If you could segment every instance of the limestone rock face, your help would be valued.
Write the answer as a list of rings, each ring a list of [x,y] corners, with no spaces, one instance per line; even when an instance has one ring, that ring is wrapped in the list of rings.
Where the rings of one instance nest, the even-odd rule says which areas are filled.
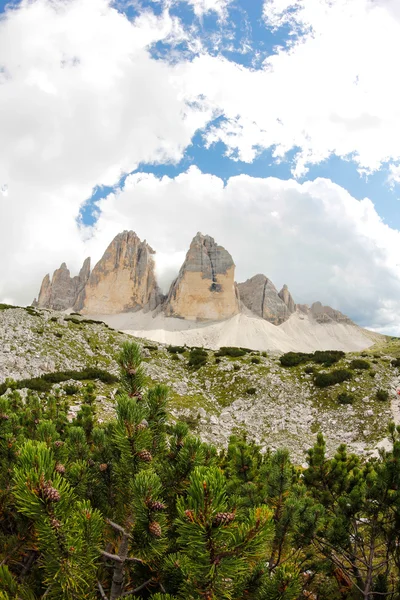
[[[316,302],[311,305],[310,312],[311,316],[319,323],[325,323],[333,321],[340,323],[345,323],[352,324],[352,321],[345,315],[339,311],[332,308],[328,306],[323,306],[321,302]]]
[[[178,276],[171,286],[164,309],[167,316],[173,316],[193,320],[220,320],[230,318],[239,312],[239,300],[234,278],[235,265],[231,256],[225,249],[217,244],[212,237],[198,233],[193,239]]]
[[[266,320],[276,325],[283,323],[295,310],[295,306],[292,298],[286,286],[279,294],[272,282],[265,276],[265,275],[259,274],[247,280],[246,282],[238,284],[240,298],[244,305],[254,313]],[[285,294],[281,293],[285,290]]]
[[[82,313],[87,314],[113,314],[142,309],[153,310],[161,302],[162,295],[155,280],[153,250],[145,241],[141,241],[134,231],[124,231],[116,236],[108,247],[103,256],[93,269],[82,295]]]
[[[296,305],[290,293],[286,284],[285,284],[282,289],[278,294],[281,299],[285,304],[287,307],[290,314],[292,314],[296,309]]]
[[[76,308],[77,301],[81,296],[89,276],[90,270],[90,259],[86,259],[78,276],[71,278],[69,269],[67,267],[66,263],[62,263],[59,269],[55,270],[51,282],[48,274],[44,277],[37,302],[35,303],[38,307],[45,308],[50,308],[56,310],[65,310],[71,308]]]

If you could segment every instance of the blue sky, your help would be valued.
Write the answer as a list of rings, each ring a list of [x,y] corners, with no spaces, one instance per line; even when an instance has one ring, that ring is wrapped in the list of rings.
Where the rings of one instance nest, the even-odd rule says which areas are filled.
[[[215,12],[206,13],[201,19],[196,17],[193,7],[181,1],[171,5],[170,14],[179,18],[186,28],[194,27],[205,51],[215,56],[223,56],[228,60],[253,70],[261,70],[263,61],[276,52],[277,47],[288,47],[296,37],[287,24],[274,30],[267,27],[262,17],[263,0],[235,0],[229,8],[229,15],[224,20]],[[198,166],[202,172],[218,176],[225,180],[235,175],[244,174],[262,178],[275,177],[286,180],[293,177],[291,171],[296,150],[289,151],[284,159],[277,161],[273,156],[273,149],[261,150],[258,156],[250,163],[239,160],[234,160],[226,155],[226,147],[221,141],[206,147],[203,131],[199,131],[194,136],[182,159],[177,163],[154,164],[141,163],[137,170],[161,176],[166,175],[174,177],[192,165]],[[318,164],[312,165],[306,175],[297,179],[301,182],[326,177],[348,190],[354,198],[360,200],[367,197],[372,200],[382,220],[391,227],[400,229],[400,194],[397,186],[390,186],[388,182],[389,172],[386,163],[375,172],[369,174],[361,173],[356,163],[350,157],[346,159],[333,155]],[[113,187],[95,187],[92,197],[87,200],[81,211],[81,217],[84,224],[93,224],[95,220],[96,202],[110,192]],[[135,19],[142,11],[150,10],[157,14],[163,11],[162,3],[149,0],[142,0],[134,7],[128,2],[126,7],[122,2],[117,4],[119,10],[123,12],[131,19]],[[152,57],[159,60],[168,60],[172,46],[160,41],[151,48]],[[183,42],[175,48],[179,52],[192,54]],[[116,187],[125,181],[123,176]],[[207,128],[214,126],[212,121]]]

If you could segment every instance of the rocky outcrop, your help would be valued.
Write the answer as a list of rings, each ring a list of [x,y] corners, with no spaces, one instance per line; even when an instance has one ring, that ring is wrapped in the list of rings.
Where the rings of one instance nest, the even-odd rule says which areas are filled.
[[[281,300],[283,301],[286,306],[290,315],[291,314],[296,311],[296,305],[290,293],[286,284],[285,284],[281,290],[278,295]]]
[[[354,324],[352,320],[345,315],[339,311],[334,309],[329,306],[323,306],[321,302],[314,302],[310,308],[308,305],[296,305],[299,311],[309,315],[319,323],[328,323],[333,322],[349,324]]]
[[[212,237],[198,233],[193,239],[185,260],[175,281],[172,283],[164,309],[167,316],[173,316],[193,320],[220,320],[230,318],[239,312],[239,300],[234,278],[235,265],[229,252],[217,244]]]
[[[145,241],[141,241],[134,231],[124,231],[116,236],[92,271],[83,294],[82,307],[82,314],[113,314],[141,309],[152,310],[162,301],[162,295],[156,281],[154,269],[154,251]]]
[[[276,325],[283,323],[295,310],[295,305],[286,285],[279,293],[271,281],[265,275],[259,274],[247,280],[246,282],[238,284],[238,288],[241,302],[251,311],[266,320]]]
[[[55,270],[51,282],[49,274],[44,277],[37,301],[35,299],[33,304],[41,308],[50,308],[56,310],[65,310],[71,308],[79,310],[83,298],[84,290],[90,274],[90,258],[87,258],[84,262],[82,267],[78,276],[71,277],[68,269],[66,263],[62,263],[59,269]]]

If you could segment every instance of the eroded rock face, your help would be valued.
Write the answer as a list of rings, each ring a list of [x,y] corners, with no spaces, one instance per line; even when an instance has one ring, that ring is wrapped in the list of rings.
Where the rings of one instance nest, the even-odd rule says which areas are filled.
[[[71,277],[68,269],[66,263],[62,263],[59,269],[55,270],[51,282],[48,274],[44,277],[37,302],[33,303],[40,308],[50,308],[56,310],[65,310],[71,308],[79,310],[79,306],[85,286],[88,280],[90,272],[90,258],[86,259],[78,276]]]
[[[239,312],[239,300],[234,278],[235,265],[231,256],[222,246],[217,245],[212,237],[198,233],[194,238],[176,280],[172,283],[164,309],[167,316],[173,316],[193,320],[220,320],[232,317]]]
[[[296,305],[290,293],[286,284],[285,284],[282,289],[279,293],[278,295],[282,301],[283,301],[287,308],[290,314],[292,314],[296,309]]]
[[[266,320],[276,325],[283,323],[295,310],[295,306],[290,294],[286,286],[287,294],[284,298],[288,298],[288,305],[278,291],[270,280],[265,275],[259,274],[247,280],[246,282],[238,284],[240,298],[244,305],[254,313]]]
[[[317,322],[322,323],[333,321],[340,323],[345,323],[352,324],[352,321],[345,315],[339,311],[332,308],[328,306],[323,306],[321,302],[314,302],[309,310],[311,315]]]
[[[84,291],[82,311],[85,314],[113,314],[142,309],[153,310],[160,303],[162,296],[155,279],[153,255],[154,251],[145,241],[141,241],[134,231],[124,231],[116,236],[92,271]]]

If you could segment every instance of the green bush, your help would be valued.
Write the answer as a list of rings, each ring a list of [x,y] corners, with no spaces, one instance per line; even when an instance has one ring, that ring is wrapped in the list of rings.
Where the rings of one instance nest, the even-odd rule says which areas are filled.
[[[256,394],[257,390],[255,387],[250,387],[246,389],[246,393],[250,395],[252,395]]]
[[[250,350],[236,347],[221,347],[215,354],[215,356],[219,357],[223,356],[236,357],[240,357],[245,355],[247,353],[251,351]]]
[[[379,389],[376,392],[375,396],[378,401],[384,402],[388,401],[389,397],[389,394],[387,390]]]
[[[303,363],[310,361],[312,357],[312,354],[301,353],[297,352],[288,352],[280,357],[280,362],[282,366],[289,367],[296,366]]]
[[[74,395],[79,392],[79,387],[75,385],[71,384],[68,384],[63,388],[66,394],[66,395],[70,396]]]
[[[376,372],[374,371],[369,371],[369,375],[372,379],[373,378],[376,376]]]
[[[352,373],[345,369],[340,369],[332,371],[331,373],[319,373],[314,377],[314,382],[317,387],[326,387],[334,385],[343,382],[352,378]]]
[[[267,352],[264,351],[260,354],[264,357],[267,358],[268,354],[267,356]]]
[[[171,359],[171,360],[178,361],[179,361],[179,358],[177,354],[172,354]]]
[[[61,339],[63,336],[64,335],[60,332],[54,332],[54,334],[57,338]]]
[[[392,360],[391,364],[393,367],[400,368],[400,358],[395,358],[397,359]]]
[[[54,372],[45,374],[40,377],[20,380],[16,382],[17,389],[27,388],[39,392],[48,392],[54,383],[61,383],[72,379],[77,381],[94,380],[98,379],[104,383],[112,384],[118,382],[118,377],[106,371],[92,367],[88,367],[80,371],[70,371]],[[0,396],[4,394],[8,388],[3,383],[0,387]]]
[[[58,318],[54,316],[50,318],[50,321],[53,322],[57,322],[58,320]]]
[[[202,348],[194,348],[196,349],[192,349],[189,355],[188,366],[191,367],[195,368],[199,368],[203,366],[207,363],[207,352]]]
[[[354,401],[354,396],[351,394],[344,392],[345,393],[340,393],[337,398],[338,403],[343,405],[352,404]]]
[[[81,325],[81,324],[83,321],[74,317],[65,317],[64,321],[70,322],[77,325]]]
[[[181,353],[185,352],[186,348],[181,346],[176,346],[170,345],[165,349],[170,353],[174,354],[178,353],[183,354]]]
[[[255,356],[251,358],[250,362],[253,364],[260,364],[261,361],[259,357],[255,357]]]
[[[238,364],[234,364],[233,368],[235,372],[236,371],[239,371],[241,368],[242,367]],[[219,360],[221,359],[216,359],[216,361]]]
[[[315,372],[315,367],[311,366],[306,366],[304,369],[304,373],[309,374],[314,374]]]
[[[366,370],[370,369],[370,365],[371,366],[369,362],[361,359],[355,359],[350,362],[349,368],[351,369],[360,370]]]
[[[329,366],[337,362],[345,356],[345,354],[343,351],[339,351],[333,350],[335,351],[315,351],[312,357],[313,362],[327,366]]]
[[[158,350],[157,346],[151,345],[144,345],[144,348],[152,352],[154,352]]]

